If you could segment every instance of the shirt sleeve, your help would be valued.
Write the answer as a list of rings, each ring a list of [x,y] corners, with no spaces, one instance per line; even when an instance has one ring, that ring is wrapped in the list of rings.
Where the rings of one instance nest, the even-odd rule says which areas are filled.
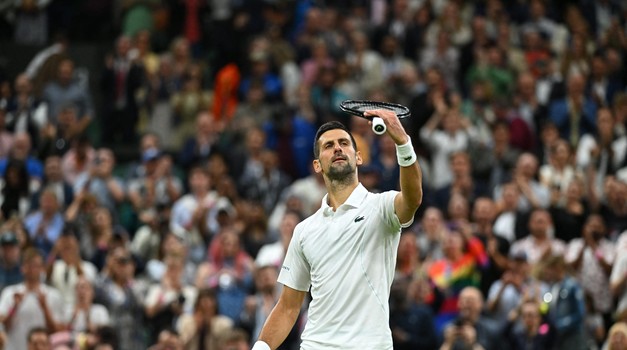
[[[108,311],[104,306],[97,304],[96,304],[92,306],[91,318],[91,322],[96,326],[105,326],[110,324],[110,317]]]
[[[301,243],[302,237],[302,232],[304,227],[303,223],[299,223],[295,229],[291,240],[277,281],[291,288],[302,291],[308,291],[311,285],[310,272],[310,267],[303,252]]]
[[[489,301],[493,301],[497,296],[502,284],[501,280],[496,280],[491,286],[488,293],[488,297],[487,300]]]
[[[405,228],[410,226],[413,222],[413,217],[409,222],[405,223],[401,223],[395,211],[394,203],[396,196],[399,192],[397,191],[388,191],[381,194],[382,199],[379,203],[381,204],[381,211],[385,221],[394,231],[398,230],[402,227]]]
[[[582,248],[582,242],[578,239],[574,239],[567,245],[565,255],[564,253],[564,258],[567,263],[571,263],[575,261],[577,258]]]
[[[62,299],[60,292],[56,289],[52,289],[50,293],[47,301],[52,313],[54,320],[58,322],[58,321],[63,320],[64,314],[64,308],[65,306]]]
[[[9,311],[13,304],[13,300],[14,290],[11,288],[5,288],[0,296],[0,316],[5,317],[9,312]]]
[[[150,307],[151,307],[155,305],[159,302],[159,296],[161,289],[158,285],[154,285],[149,288],[149,289],[144,302],[145,306]]]
[[[610,276],[610,283],[617,283],[622,277],[625,273],[625,269],[627,261],[627,255],[619,257],[615,263]]]

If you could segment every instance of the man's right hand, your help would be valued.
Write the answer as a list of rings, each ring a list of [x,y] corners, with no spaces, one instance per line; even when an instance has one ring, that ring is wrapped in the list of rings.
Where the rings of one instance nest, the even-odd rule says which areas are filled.
[[[14,299],[14,303],[15,307],[19,306],[23,300],[24,296],[24,293],[17,292],[13,295]]]

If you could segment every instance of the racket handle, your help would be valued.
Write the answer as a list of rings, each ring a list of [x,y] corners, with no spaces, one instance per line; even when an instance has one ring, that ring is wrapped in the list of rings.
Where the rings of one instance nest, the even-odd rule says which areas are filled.
[[[386,126],[383,120],[384,119],[382,119],[378,117],[374,117],[372,120],[372,129],[375,134],[380,135],[384,134],[386,131]]]

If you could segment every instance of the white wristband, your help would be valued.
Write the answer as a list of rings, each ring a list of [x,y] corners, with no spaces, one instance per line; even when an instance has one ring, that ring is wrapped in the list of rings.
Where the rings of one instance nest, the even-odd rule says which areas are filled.
[[[402,145],[396,145],[396,151],[398,164],[402,167],[406,167],[410,166],[416,162],[417,156],[415,152],[410,138],[408,138],[408,142]]]
[[[270,346],[266,343],[264,341],[258,340],[253,346],[251,350],[271,350]]]

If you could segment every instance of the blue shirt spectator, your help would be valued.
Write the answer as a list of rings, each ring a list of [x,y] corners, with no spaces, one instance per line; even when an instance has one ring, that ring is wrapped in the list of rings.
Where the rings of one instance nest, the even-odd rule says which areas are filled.
[[[65,223],[62,215],[59,209],[59,205],[55,193],[51,190],[45,190],[42,194],[40,200],[40,209],[28,215],[24,220],[24,224],[25,228],[28,233],[33,244],[36,248],[40,249],[44,256],[48,256],[54,244],[62,232]]]
[[[23,281],[23,276],[21,270],[21,252],[18,240],[16,236],[13,232],[8,231],[3,233],[0,236],[0,249],[1,253],[0,264],[0,292],[5,286],[16,284]]]

